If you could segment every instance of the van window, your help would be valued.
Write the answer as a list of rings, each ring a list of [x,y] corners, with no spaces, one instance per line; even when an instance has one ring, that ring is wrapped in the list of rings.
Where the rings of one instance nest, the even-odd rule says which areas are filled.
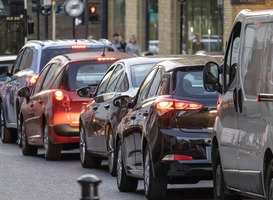
[[[241,40],[240,38],[241,28],[241,24],[239,21],[235,26],[234,31],[231,33],[231,37],[229,42],[227,51],[228,51],[225,61],[224,76],[224,90],[227,91],[232,83],[234,79],[236,74],[239,54],[239,49]]]
[[[243,83],[243,89],[246,99],[255,99],[258,93],[263,91],[262,89],[264,84],[262,82],[263,78],[262,77],[262,71],[265,70],[266,66],[263,66],[263,55],[265,47],[265,40],[267,29],[267,23],[261,24],[248,24],[246,27],[245,36],[242,52],[242,58],[241,75]]]

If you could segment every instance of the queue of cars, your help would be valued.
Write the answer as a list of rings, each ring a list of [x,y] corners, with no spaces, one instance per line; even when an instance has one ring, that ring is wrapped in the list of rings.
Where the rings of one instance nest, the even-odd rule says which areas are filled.
[[[117,177],[117,187],[122,192],[131,192],[137,189],[139,179],[143,179],[145,195],[149,199],[166,199],[167,184],[182,183],[196,183],[203,179],[212,179],[211,155],[211,132],[216,114],[217,93],[208,93],[203,86],[203,67],[210,59],[217,63],[221,63],[221,57],[178,55],[138,57],[126,53],[112,52],[111,44],[94,41],[90,44],[85,40],[76,44],[72,41],[36,41],[30,42],[21,49],[4,85],[4,90],[1,94],[1,138],[3,143],[16,141],[21,146],[23,155],[36,155],[39,147],[43,147],[46,160],[57,160],[61,158],[61,151],[70,149],[79,148],[81,165],[86,168],[99,168],[103,159],[108,159],[108,165],[110,174]],[[71,49],[73,45],[77,45],[76,50]]]

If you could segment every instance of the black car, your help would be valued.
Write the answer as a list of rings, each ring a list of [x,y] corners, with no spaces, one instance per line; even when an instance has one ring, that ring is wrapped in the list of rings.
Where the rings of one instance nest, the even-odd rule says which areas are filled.
[[[94,95],[90,102],[89,102],[80,115],[80,153],[81,163],[83,167],[99,167],[103,158],[108,158],[109,171],[111,175],[116,175],[116,128],[120,121],[125,115],[127,113],[127,109],[123,109],[118,108],[113,105],[113,99],[121,95],[135,96],[142,81],[153,65],[165,59],[172,59],[172,57],[166,58],[155,56],[157,57],[139,57],[120,60],[113,64],[106,73],[98,86]],[[79,96],[85,96],[81,94],[89,94],[85,92],[85,88],[80,89],[78,92]]]
[[[206,62],[213,59],[217,63],[221,62],[221,58],[205,56],[184,56],[182,59],[170,61],[163,61],[154,66],[144,80],[135,98],[124,95],[115,98],[113,102],[115,106],[129,109],[129,111],[119,124],[117,131],[117,185],[119,190],[123,192],[136,191],[139,179],[144,179],[144,188],[145,194],[148,199],[166,199],[167,183],[196,183],[201,180],[212,179],[212,172],[210,150],[211,152],[211,131],[216,115],[216,106],[218,97],[218,93],[210,93],[205,90],[203,86],[203,67]]]

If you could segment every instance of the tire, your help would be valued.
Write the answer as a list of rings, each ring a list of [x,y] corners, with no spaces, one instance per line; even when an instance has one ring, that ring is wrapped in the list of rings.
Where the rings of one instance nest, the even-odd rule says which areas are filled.
[[[212,164],[213,170],[213,190],[214,200],[240,200],[243,198],[240,196],[235,194],[231,194],[226,187],[224,179],[223,174],[220,156],[219,149],[217,148],[213,154],[213,160]]]
[[[20,115],[18,112],[17,119],[17,138],[16,142],[20,148],[21,146],[22,148],[22,124],[23,122],[20,117]]]
[[[12,130],[7,128],[6,125],[4,115],[3,109],[1,106],[0,113],[0,123],[1,129],[0,127],[1,133],[1,137],[2,143],[12,143],[14,139],[13,132]]]
[[[267,173],[265,188],[266,188],[266,200],[273,200],[273,160],[271,160],[271,161],[268,168]]]
[[[44,129],[44,149],[45,159],[48,160],[60,160],[61,158],[61,145],[57,144],[52,144],[50,140],[48,126],[49,125],[45,124]]]
[[[166,178],[162,178],[154,177],[151,163],[152,162],[150,156],[148,147],[145,148],[144,161],[144,192],[147,199],[152,200],[161,200],[166,199],[167,189],[167,180]]]
[[[103,161],[99,158],[91,156],[87,151],[86,145],[85,132],[85,131],[81,124],[80,129],[80,142],[79,146],[80,150],[80,158],[81,164],[83,168],[99,168],[101,165],[101,161]]]
[[[117,153],[117,170],[116,168],[117,176],[117,186],[119,190],[119,191],[124,192],[133,192],[137,190],[138,184],[138,179],[131,177],[127,176],[126,172],[124,168],[122,153],[122,145],[121,141],[118,142]]]
[[[22,152],[22,154],[26,156],[33,156],[37,155],[38,151],[38,148],[35,146],[29,145],[27,140],[27,136],[25,131],[24,124],[21,125],[22,135],[22,143],[21,141],[22,147],[21,146]]]
[[[108,159],[108,164],[109,172],[112,176],[116,176],[117,162],[115,148],[115,142],[112,129],[110,127],[109,129],[109,133],[107,139],[107,143]]]

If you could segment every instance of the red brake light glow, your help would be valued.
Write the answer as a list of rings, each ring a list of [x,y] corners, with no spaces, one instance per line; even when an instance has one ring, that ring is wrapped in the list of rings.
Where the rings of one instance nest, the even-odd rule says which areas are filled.
[[[99,61],[108,61],[117,60],[117,58],[111,57],[100,57],[96,59]]]
[[[35,84],[39,75],[34,75],[30,77],[30,84],[33,84],[31,85]]]
[[[88,47],[85,45],[74,45],[73,44],[72,49],[86,49]]]
[[[195,102],[185,101],[173,99],[163,99],[156,103],[156,106],[158,113],[160,116],[171,110],[183,110],[187,111],[192,110],[192,111],[201,109],[203,106],[204,105]]]

